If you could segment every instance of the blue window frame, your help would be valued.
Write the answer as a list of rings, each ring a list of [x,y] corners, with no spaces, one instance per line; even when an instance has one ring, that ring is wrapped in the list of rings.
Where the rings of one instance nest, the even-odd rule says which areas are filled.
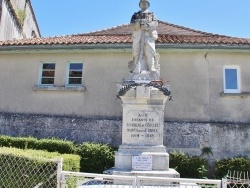
[[[224,93],[240,93],[240,70],[238,66],[225,66],[224,69]]]
[[[69,62],[68,66],[67,77],[67,81],[66,85],[69,86],[77,86],[82,85],[83,69],[83,63],[73,62]]]
[[[46,86],[50,86],[54,85],[55,73],[55,64],[56,63],[50,62],[43,63],[45,62],[41,63],[40,74],[39,85]]]

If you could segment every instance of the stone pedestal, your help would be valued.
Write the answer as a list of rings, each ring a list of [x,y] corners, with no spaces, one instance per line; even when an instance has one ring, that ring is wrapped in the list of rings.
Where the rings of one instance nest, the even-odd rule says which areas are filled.
[[[179,177],[179,173],[173,169],[169,169],[169,155],[166,151],[165,145],[163,147],[164,125],[164,109],[168,96],[164,95],[159,89],[142,84],[135,87],[132,87],[121,97],[123,109],[122,141],[118,151],[115,155],[115,167],[104,172],[105,173],[119,175],[136,175],[164,177]],[[133,164],[132,158],[136,156],[141,156],[144,162],[139,160],[137,164]]]

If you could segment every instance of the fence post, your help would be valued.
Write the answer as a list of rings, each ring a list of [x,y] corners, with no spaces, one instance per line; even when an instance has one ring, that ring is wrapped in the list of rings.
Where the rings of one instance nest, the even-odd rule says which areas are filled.
[[[62,176],[62,165],[63,159],[62,158],[58,160],[57,171],[57,188],[61,188],[61,184],[62,178],[61,180]]]
[[[135,180],[133,184],[133,188],[140,188],[141,184],[140,186],[141,182],[140,179],[137,175],[135,178]]]
[[[218,184],[217,182],[217,188],[223,188],[223,185],[222,187],[223,182],[221,180]]]
[[[66,174],[62,173],[61,180],[61,187],[59,188],[66,188],[66,180],[65,175]]]
[[[227,188],[227,179],[223,178],[222,179],[222,188]]]

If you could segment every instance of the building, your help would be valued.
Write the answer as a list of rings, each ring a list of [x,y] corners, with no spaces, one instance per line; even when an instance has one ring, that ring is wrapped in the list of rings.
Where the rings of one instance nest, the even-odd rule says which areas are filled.
[[[1,84],[0,103],[0,133],[15,136],[57,137],[78,142],[88,141],[108,143],[117,147],[121,141],[122,110],[121,102],[117,97],[117,89],[116,84],[128,76],[128,63],[132,58],[131,29],[129,24],[94,32],[76,35],[41,38],[37,38],[0,42],[0,80]],[[241,155],[250,155],[250,56],[250,39],[232,37],[203,32],[165,22],[159,21],[158,33],[159,37],[156,46],[157,51],[160,55],[161,75],[163,82],[170,85],[174,101],[167,102],[165,109],[165,128],[164,145],[170,150],[180,150],[199,155],[203,147],[212,147],[215,157],[231,157]]]
[[[34,13],[30,0],[0,0],[0,41],[17,39],[30,38],[40,37],[40,33],[39,29]]]

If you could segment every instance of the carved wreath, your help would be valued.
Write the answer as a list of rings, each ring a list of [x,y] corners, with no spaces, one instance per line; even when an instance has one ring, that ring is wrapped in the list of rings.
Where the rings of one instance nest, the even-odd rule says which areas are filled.
[[[117,98],[121,99],[120,96],[124,96],[128,90],[130,90],[132,88],[137,88],[135,87],[140,86],[144,85],[146,87],[152,87],[156,88],[160,91],[164,93],[163,94],[166,96],[169,96],[169,100],[173,100],[172,99],[171,91],[165,86],[163,86],[159,84],[153,83],[152,82],[150,83],[145,84],[141,83],[133,83],[124,85],[119,91],[117,97]]]

